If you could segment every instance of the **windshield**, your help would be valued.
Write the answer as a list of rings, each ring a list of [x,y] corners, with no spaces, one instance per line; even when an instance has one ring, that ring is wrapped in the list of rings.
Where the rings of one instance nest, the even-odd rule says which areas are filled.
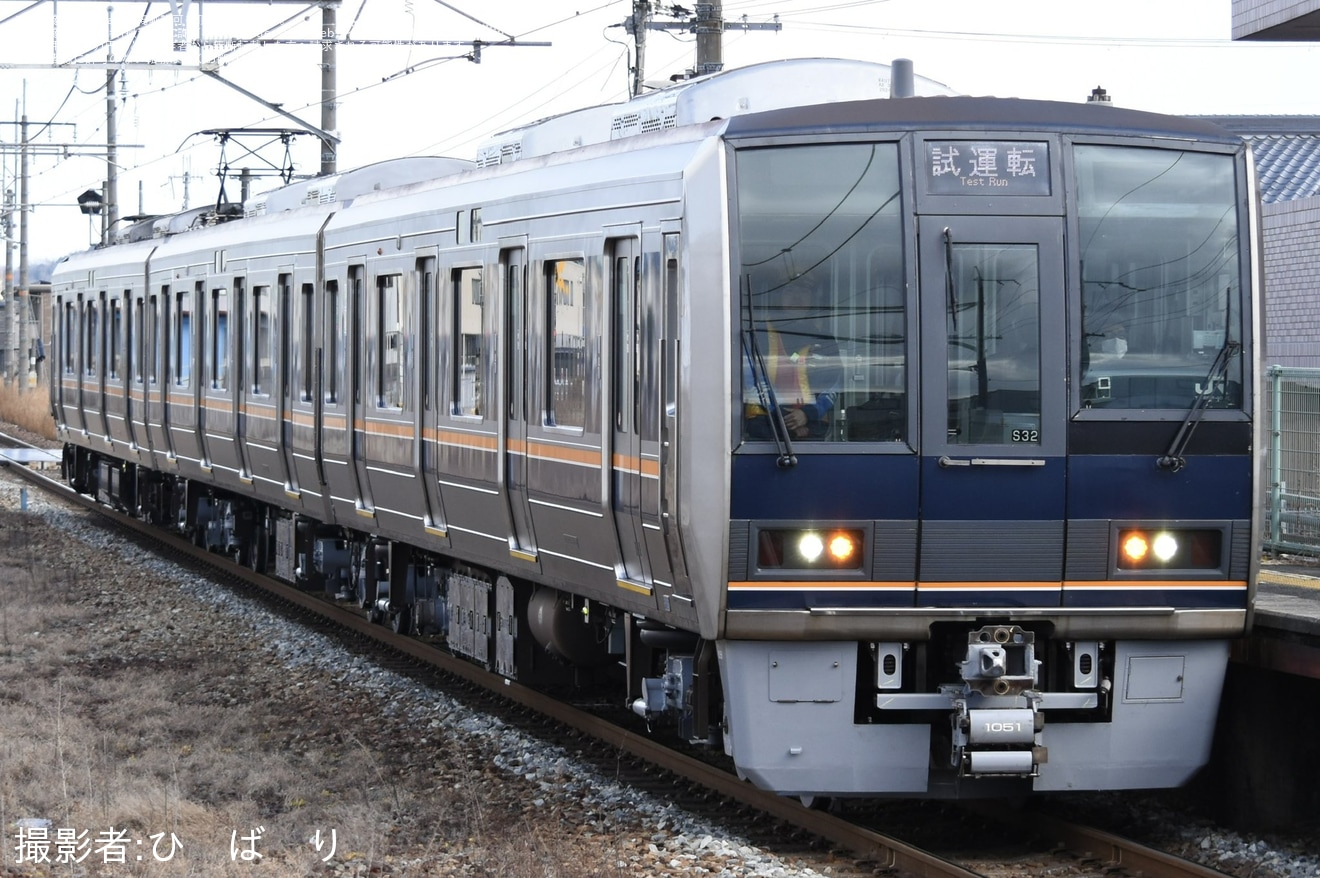
[[[778,408],[791,441],[900,441],[905,438],[906,388],[904,289],[897,147],[893,144],[835,144],[742,150],[736,156],[739,215],[744,438],[769,440],[777,434],[771,413]]]
[[[1082,408],[1187,408],[1199,399],[1207,408],[1236,408],[1242,405],[1242,357],[1230,356],[1216,363],[1222,351],[1234,354],[1242,336],[1242,296],[1234,157],[1172,150],[1079,145],[1075,150],[1082,291],[1081,400]]]

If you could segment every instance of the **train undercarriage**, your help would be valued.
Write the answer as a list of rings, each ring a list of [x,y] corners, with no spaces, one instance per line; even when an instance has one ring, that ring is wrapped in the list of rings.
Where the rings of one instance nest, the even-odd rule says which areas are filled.
[[[187,536],[196,545],[298,588],[360,607],[372,622],[387,626],[397,633],[418,636],[501,676],[540,688],[569,688],[581,692],[627,690],[625,705],[656,728],[670,725],[687,742],[719,746],[720,687],[713,646],[693,633],[666,626],[562,590],[536,584],[389,539],[333,525],[198,482],[67,445],[64,458],[65,478],[76,490],[126,514]]]

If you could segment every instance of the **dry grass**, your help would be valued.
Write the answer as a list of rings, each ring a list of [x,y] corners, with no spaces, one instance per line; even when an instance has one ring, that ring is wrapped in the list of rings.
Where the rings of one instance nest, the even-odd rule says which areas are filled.
[[[175,606],[167,585],[146,582],[130,590],[102,559],[80,558],[31,517],[0,504],[0,826],[3,830],[0,872],[6,875],[252,876],[255,863],[242,860],[243,836],[260,828],[261,875],[272,876],[406,875],[541,876],[545,878],[616,878],[635,873],[645,834],[592,832],[576,814],[528,804],[538,794],[492,766],[490,755],[436,730],[391,726],[371,699],[331,690],[314,675],[292,679],[239,632],[216,633],[225,619]],[[59,829],[86,831],[92,848],[77,868],[15,863],[17,819],[49,819],[52,840]],[[126,831],[132,840],[125,863],[105,863],[95,840],[109,830]],[[336,852],[327,863],[309,841],[315,832],[336,833]],[[172,833],[184,847],[167,863],[156,857],[169,851]]]
[[[44,387],[29,388],[22,390],[15,384],[0,385],[0,421],[17,425],[41,437],[52,440],[56,438],[54,421],[50,409],[50,398]]]

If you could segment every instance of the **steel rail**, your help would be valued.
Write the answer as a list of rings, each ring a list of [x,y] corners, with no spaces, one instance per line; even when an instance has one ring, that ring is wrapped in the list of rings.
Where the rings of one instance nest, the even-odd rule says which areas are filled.
[[[1048,815],[1033,813],[1030,818],[1033,829],[1054,840],[1082,858],[1099,860],[1130,874],[1139,873],[1147,878],[1226,878],[1224,873],[1189,860],[1132,842],[1108,832],[1068,822]]]

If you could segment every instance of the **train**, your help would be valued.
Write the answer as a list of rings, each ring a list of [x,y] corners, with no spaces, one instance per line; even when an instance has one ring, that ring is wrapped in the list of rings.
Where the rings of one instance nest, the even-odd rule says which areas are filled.
[[[246,200],[138,221],[109,244],[69,256],[53,272],[50,395],[71,486],[290,584],[359,606],[376,622],[424,638],[520,684],[596,692],[654,733],[727,754],[741,779],[814,805],[847,797],[967,798],[1181,786],[1208,760],[1232,641],[1249,632],[1259,549],[1261,259],[1254,173],[1248,145],[1211,123],[1109,105],[959,95],[899,64],[799,58],[722,72],[494,135],[473,160],[416,156],[298,182]]]

